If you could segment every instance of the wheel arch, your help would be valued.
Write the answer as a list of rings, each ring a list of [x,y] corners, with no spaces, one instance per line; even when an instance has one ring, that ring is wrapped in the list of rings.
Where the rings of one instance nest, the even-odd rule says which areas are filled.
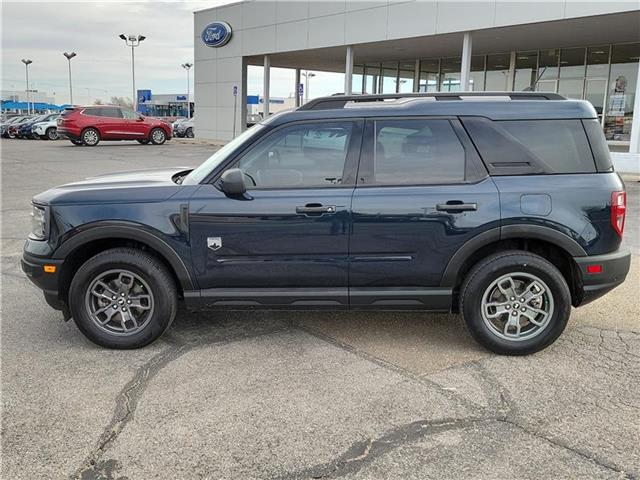
[[[64,260],[64,266],[61,273],[59,294],[62,298],[66,297],[70,283],[77,269],[89,258],[104,250],[124,246],[141,249],[150,252],[163,262],[173,276],[176,286],[182,295],[185,290],[191,290],[195,289],[191,273],[175,250],[161,238],[154,234],[135,226],[100,224],[92,227],[68,239],[55,250],[52,258]]]
[[[584,249],[572,238],[556,230],[546,227],[531,225],[511,225],[491,229],[480,234],[463,244],[450,260],[443,274],[440,286],[454,288],[453,309],[457,309],[459,289],[467,274],[476,263],[491,254],[506,250],[522,250],[541,255],[552,263],[559,269],[569,286],[574,304],[578,301],[578,285],[579,279],[573,258],[587,255]]]

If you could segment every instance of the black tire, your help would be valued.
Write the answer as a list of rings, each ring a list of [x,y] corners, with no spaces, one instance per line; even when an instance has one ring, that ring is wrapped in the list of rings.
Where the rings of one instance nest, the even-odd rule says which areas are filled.
[[[565,329],[570,315],[571,307],[571,295],[566,280],[558,269],[548,261],[538,255],[524,251],[513,250],[501,252],[490,256],[476,264],[468,274],[460,289],[460,308],[466,327],[477,342],[494,353],[508,355],[525,355],[537,352],[551,345]],[[526,309],[527,303],[518,303],[521,299],[514,297],[502,299],[509,309],[498,318],[507,320],[503,325],[512,320],[510,315],[517,315],[519,325],[524,316],[525,328],[530,328],[530,336],[525,335],[519,340],[500,337],[509,331],[499,332],[502,327],[491,329],[491,319],[485,320],[483,299],[493,284],[511,273],[516,278],[520,275],[526,275],[534,279],[541,280],[550,293],[547,297],[540,297],[538,301],[543,305],[539,308],[544,310],[546,305],[547,315],[541,328],[528,321],[524,314],[515,314],[514,310],[519,312],[521,307]],[[490,310],[491,315],[498,310]]]
[[[155,145],[161,145],[165,143],[166,139],[166,134],[163,129],[159,128],[155,128],[150,131],[149,137],[150,141]]]
[[[46,138],[49,140],[56,140],[59,138],[57,132],[57,128],[55,127],[51,127],[46,130]]]
[[[103,347],[117,349],[131,349],[144,347],[157,339],[169,328],[175,317],[177,310],[177,290],[171,274],[159,259],[141,250],[129,248],[114,248],[100,253],[85,262],[77,271],[71,283],[69,294],[69,305],[74,321],[83,334],[91,341]],[[125,334],[109,331],[109,324],[104,328],[99,326],[97,321],[92,318],[89,301],[94,298],[89,291],[96,280],[110,272],[120,270],[128,272],[137,276],[146,283],[151,297],[152,307],[144,320],[137,331]],[[120,298],[113,300],[114,306]],[[118,317],[121,324],[124,317]],[[113,302],[109,298],[103,302]],[[118,320],[114,320],[117,326]]]
[[[194,138],[194,134],[193,129],[194,128],[190,127],[186,130],[185,135],[185,137],[190,138]]]
[[[89,146],[97,146],[100,141],[100,135],[98,131],[94,128],[86,128],[81,135],[81,139],[83,144]]]
[[[146,145],[151,141],[148,139],[138,139],[137,141],[141,144]]]

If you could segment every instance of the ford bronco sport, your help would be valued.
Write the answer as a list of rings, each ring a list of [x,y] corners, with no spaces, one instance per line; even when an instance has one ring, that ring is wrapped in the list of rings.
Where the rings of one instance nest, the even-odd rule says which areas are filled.
[[[327,97],[313,100],[295,111],[274,115],[242,133],[196,169],[162,169],[101,176],[47,190],[33,198],[33,229],[25,244],[22,267],[52,307],[63,311],[91,341],[109,348],[139,348],[157,339],[173,323],[179,300],[194,308],[406,309],[460,312],[472,336],[485,347],[499,354],[529,354],[549,346],[565,329],[571,309],[590,302],[625,281],[631,254],[620,249],[625,220],[626,197],[623,182],[614,171],[595,110],[588,102],[569,100],[551,93],[493,93],[419,94]]]

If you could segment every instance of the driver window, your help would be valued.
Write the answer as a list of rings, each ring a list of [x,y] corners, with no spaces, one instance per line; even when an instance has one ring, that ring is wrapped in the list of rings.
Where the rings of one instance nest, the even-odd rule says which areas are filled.
[[[235,166],[244,172],[247,189],[266,188],[302,188],[335,186],[341,183],[343,171],[353,127],[352,122],[330,122],[319,124],[300,124],[283,128],[270,135],[241,157]]]

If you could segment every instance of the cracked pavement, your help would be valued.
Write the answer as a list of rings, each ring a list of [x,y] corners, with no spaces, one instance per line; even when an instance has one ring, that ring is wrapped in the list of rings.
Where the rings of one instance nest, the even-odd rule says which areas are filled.
[[[157,166],[196,165],[206,158],[215,147],[185,143],[156,147],[106,142],[95,148],[75,148],[67,142],[18,141],[2,140],[2,315],[1,326],[2,478],[159,479],[296,479],[319,478],[372,479],[436,479],[470,477],[478,479],[603,478],[640,479],[640,299],[640,265],[636,256],[627,283],[606,297],[573,312],[568,329],[551,348],[529,357],[497,357],[476,346],[454,315],[365,312],[181,312],[163,339],[140,351],[113,351],[97,348],[45,304],[41,294],[19,270],[22,242],[29,228],[29,202],[32,195],[54,185],[101,173]],[[635,255],[640,254],[638,220],[639,183],[628,180],[629,210],[625,241]]]

